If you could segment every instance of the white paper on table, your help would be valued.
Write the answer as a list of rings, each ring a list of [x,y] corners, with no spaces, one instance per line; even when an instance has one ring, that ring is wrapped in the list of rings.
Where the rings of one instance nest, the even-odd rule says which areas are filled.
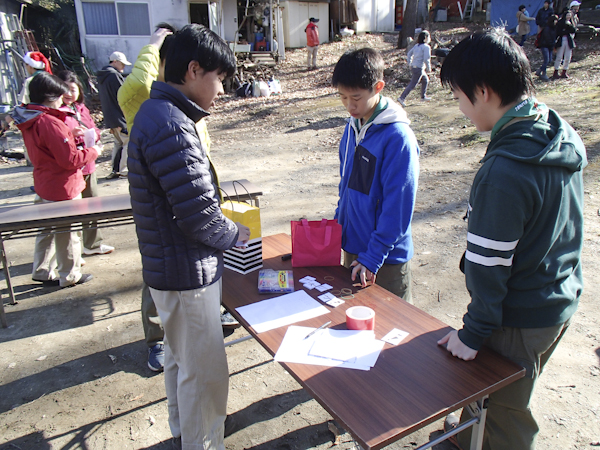
[[[327,330],[320,330],[308,339],[304,339],[310,332],[315,330],[315,328],[295,326],[290,326],[287,330],[286,334],[274,358],[278,362],[296,363],[355,369],[366,371],[370,370],[371,366],[361,360],[357,360],[354,362],[348,362],[315,356],[310,355],[309,352],[315,341],[322,332]]]
[[[302,290],[295,292],[236,308],[238,312],[254,329],[258,334],[273,329],[326,314],[330,311]]]
[[[342,330],[326,329],[320,333],[316,333],[318,336],[309,352],[309,355],[351,362],[358,361],[362,364],[367,364],[371,367],[375,365],[377,359],[383,347],[384,342],[376,339],[373,330]]]

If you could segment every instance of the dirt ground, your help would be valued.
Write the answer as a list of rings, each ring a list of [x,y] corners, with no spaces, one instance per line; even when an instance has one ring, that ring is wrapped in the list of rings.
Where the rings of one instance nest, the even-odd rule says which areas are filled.
[[[140,317],[141,266],[134,228],[130,225],[104,229],[105,242],[117,247],[112,255],[86,257],[86,271],[96,276],[92,282],[69,289],[45,289],[31,282],[33,239],[12,240],[5,244],[19,304],[10,306],[2,292],[10,328],[0,330],[0,449],[144,449],[161,450],[171,448],[163,376],[152,372],[146,366],[147,354]],[[289,51],[276,72],[284,93],[270,98],[242,99],[224,95],[209,120],[213,155],[222,180],[247,178],[264,190],[261,202],[263,234],[288,233],[290,219],[332,217],[337,202],[338,165],[337,146],[347,114],[329,84],[333,66],[345,48],[371,46],[381,49],[390,70],[385,93],[395,99],[409,80],[404,51],[395,50],[396,35],[365,35],[321,46],[319,70],[306,72],[304,50]],[[600,315],[595,298],[600,274],[599,176],[600,46],[597,42],[583,42],[575,52],[570,81],[536,82],[538,98],[557,110],[579,131],[587,147],[590,163],[585,172],[585,222],[584,271],[586,288],[569,331],[539,381],[533,407],[540,426],[539,449],[558,450],[600,447]],[[448,90],[439,86],[438,71],[430,78],[431,103],[421,103],[413,91],[406,107],[421,148],[419,190],[413,224],[415,255],[413,260],[414,298],[416,306],[454,327],[459,327],[469,299],[458,264],[466,242],[465,212],[470,185],[488,142],[459,111]],[[327,425],[331,418],[253,339],[227,348],[230,371],[229,413],[234,415],[243,428],[225,440],[226,449],[350,449],[354,444],[347,433],[336,446]],[[32,203],[31,170],[21,162],[4,158],[0,164],[0,206]],[[128,192],[127,179],[103,180],[109,172],[110,143],[98,169],[101,196]],[[392,449],[414,449],[440,432],[440,421],[388,447]],[[438,35],[445,39],[458,38],[468,30],[447,25]],[[525,47],[535,69],[540,62],[540,55],[530,42]],[[17,133],[9,133],[8,148],[22,147]],[[227,340],[247,334],[239,328]],[[441,450],[453,448],[445,442],[434,448]]]

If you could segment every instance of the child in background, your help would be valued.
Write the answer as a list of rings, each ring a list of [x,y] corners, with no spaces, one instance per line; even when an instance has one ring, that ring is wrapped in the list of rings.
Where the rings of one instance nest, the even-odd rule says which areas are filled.
[[[406,97],[419,82],[421,83],[421,99],[424,101],[429,101],[432,99],[426,95],[429,79],[426,73],[431,71],[431,49],[429,45],[430,39],[430,35],[428,31],[423,31],[418,35],[417,44],[407,53],[407,60],[412,72],[412,77],[409,84],[398,99],[398,101],[402,106],[406,106],[405,103]]]
[[[67,93],[63,95],[63,104],[60,109],[67,113],[65,121],[75,137],[75,143],[80,149],[85,147],[84,133],[88,130],[94,130],[94,144],[99,148],[103,147],[100,141],[100,132],[92,118],[89,110],[84,103],[83,87],[77,75],[70,71],[62,71],[56,75],[67,84],[69,89]],[[114,247],[102,243],[103,239],[101,232],[96,226],[96,222],[91,222],[83,225],[83,255],[108,254],[114,251]],[[82,167],[82,173],[87,186],[82,192],[82,198],[98,197],[98,192],[95,160]]]
[[[381,94],[385,84],[383,80],[384,59],[376,50],[365,48],[343,54],[333,72],[332,83],[337,89],[341,100],[351,117],[346,126],[339,146],[340,170],[339,199],[335,217],[342,226],[342,242],[344,266],[351,269],[351,278],[353,282],[358,276],[362,286],[366,286],[368,281],[379,285],[412,304],[410,261],[414,253],[411,224],[415,204],[419,167],[419,148],[404,110],[391,100]]]

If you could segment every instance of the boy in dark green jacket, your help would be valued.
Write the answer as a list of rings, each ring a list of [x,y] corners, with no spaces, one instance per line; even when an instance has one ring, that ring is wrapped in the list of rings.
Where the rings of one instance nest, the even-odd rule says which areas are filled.
[[[502,30],[495,29],[468,36],[450,52],[442,67],[441,81],[450,87],[461,110],[481,132],[491,131],[491,141],[474,180],[469,199],[467,247],[462,263],[471,300],[461,330],[452,332],[438,342],[456,357],[466,360],[474,359],[481,346],[485,345],[526,368],[526,377],[490,395],[483,444],[484,449],[534,449],[538,427],[529,407],[536,380],[566,330],[577,307],[583,286],[581,255],[583,239],[583,187],[582,170],[587,163],[584,145],[575,131],[557,113],[535,99],[529,63],[522,49]],[[458,434],[459,445],[468,449],[470,432]]]

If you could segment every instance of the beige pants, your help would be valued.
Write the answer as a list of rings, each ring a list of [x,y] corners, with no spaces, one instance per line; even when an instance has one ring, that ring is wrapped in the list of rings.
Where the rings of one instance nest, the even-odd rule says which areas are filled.
[[[220,317],[221,280],[205,288],[187,291],[161,291],[150,288],[150,292],[156,306],[164,328],[165,338],[165,380],[170,428],[174,437],[181,437],[183,450],[224,450],[224,422],[226,415],[229,375]]]
[[[111,128],[110,130],[113,135],[114,139],[114,144],[111,159],[113,163],[113,171],[124,174],[127,173],[127,148],[129,140],[129,135],[121,132],[121,128]]]
[[[42,234],[36,237],[35,245],[32,278],[39,281],[60,279],[60,286],[69,286],[78,282],[81,277],[81,244],[79,232],[63,232],[54,234]],[[47,201],[36,195],[33,203],[51,203],[51,201]],[[49,232],[53,228],[43,228],[42,233]],[[79,194],[75,199],[82,198]]]
[[[318,46],[313,47],[307,46],[307,66],[310,70],[311,67],[316,68],[317,66],[317,60]],[[311,64],[311,60],[312,58],[312,62]]]

